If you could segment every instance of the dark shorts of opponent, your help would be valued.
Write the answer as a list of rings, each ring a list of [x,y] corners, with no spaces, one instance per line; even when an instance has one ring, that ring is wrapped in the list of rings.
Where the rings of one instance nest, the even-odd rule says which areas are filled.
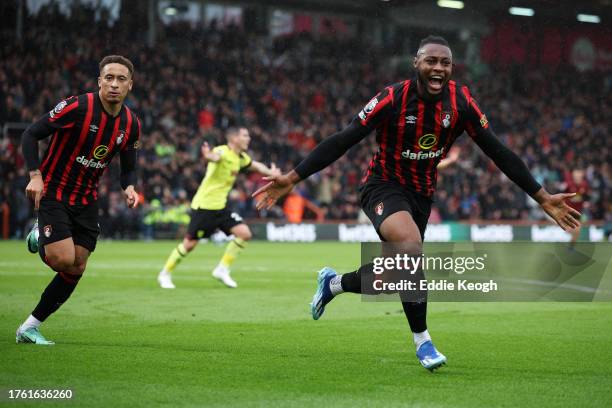
[[[187,230],[186,237],[189,239],[200,239],[209,237],[218,229],[219,229],[229,236],[231,234],[230,230],[237,225],[244,223],[242,219],[237,213],[232,212],[228,209],[215,210],[197,209],[191,209],[191,219]]]

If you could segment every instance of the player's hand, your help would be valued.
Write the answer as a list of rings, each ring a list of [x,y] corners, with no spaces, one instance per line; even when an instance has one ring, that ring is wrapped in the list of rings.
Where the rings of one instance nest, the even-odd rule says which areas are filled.
[[[460,148],[456,147],[452,147],[447,157],[446,157],[439,162],[437,168],[438,170],[442,170],[449,167],[450,166],[458,160],[460,151]]]
[[[459,159],[459,155],[461,151],[461,148],[457,146],[453,146],[449,152],[449,154],[447,157],[450,161],[450,163],[454,163],[455,162]]]
[[[201,148],[201,152],[204,158],[208,158],[208,154],[209,155],[211,150],[210,147],[207,142],[204,142]]]
[[[33,200],[35,210],[38,210],[44,187],[44,183],[40,171],[36,171],[30,172],[30,181],[26,187],[26,195],[28,198]]]
[[[139,198],[138,194],[134,189],[134,187],[130,185],[124,191],[127,206],[130,208],[135,208],[138,206],[139,202]]]
[[[580,213],[564,201],[576,195],[576,193],[558,193],[560,194],[547,195],[542,201],[538,200],[543,210],[564,230],[568,232],[580,228]]]
[[[284,175],[274,175],[262,178],[266,181],[270,182],[253,193],[252,196],[256,198],[256,207],[258,210],[265,209],[269,209],[282,197],[286,195],[294,188],[295,184],[291,179],[288,173]]]
[[[277,177],[282,175],[282,174],[279,168],[276,167],[275,163],[271,163],[270,170],[270,175],[273,176]]]

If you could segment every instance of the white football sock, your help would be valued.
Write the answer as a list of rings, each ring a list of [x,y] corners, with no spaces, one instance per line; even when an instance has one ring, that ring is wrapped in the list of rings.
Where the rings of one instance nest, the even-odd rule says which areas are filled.
[[[20,331],[24,331],[30,328],[38,328],[41,324],[42,322],[35,318],[34,316],[30,315],[26,320],[20,327]]]
[[[419,348],[423,343],[427,341],[431,341],[431,339],[430,335],[426,329],[425,331],[424,331],[420,333],[414,333],[413,331],[413,337],[414,343],[417,351]]]
[[[341,281],[341,275],[338,275],[331,279],[329,283],[329,288],[333,296],[337,296],[335,295],[345,292],[342,288]]]

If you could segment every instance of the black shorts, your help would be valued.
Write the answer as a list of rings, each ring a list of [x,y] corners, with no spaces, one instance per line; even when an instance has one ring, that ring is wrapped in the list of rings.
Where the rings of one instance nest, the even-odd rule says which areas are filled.
[[[190,239],[195,239],[208,238],[218,229],[222,230],[225,234],[229,235],[231,234],[230,230],[237,225],[244,223],[242,219],[238,214],[227,209],[217,210],[192,209],[190,222],[187,231],[186,237]]]
[[[43,198],[40,202],[38,214],[39,236],[39,244],[42,246],[68,238],[72,237],[74,244],[81,246],[92,252],[95,250],[98,236],[100,232],[98,220],[98,207],[96,202],[88,205],[70,205],[51,199],[47,199]]]
[[[403,187],[397,184],[389,182],[373,182],[363,185],[360,189],[361,195],[360,199],[362,208],[368,217],[372,222],[381,240],[385,241],[380,232],[380,227],[383,221],[391,215],[399,211],[408,211],[411,215],[420,232],[421,239],[424,240],[425,231],[431,210],[432,200],[415,192],[408,191]]]

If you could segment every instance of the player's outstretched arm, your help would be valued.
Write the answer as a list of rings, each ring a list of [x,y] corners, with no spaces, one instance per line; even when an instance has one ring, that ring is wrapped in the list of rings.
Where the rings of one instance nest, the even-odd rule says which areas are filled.
[[[573,230],[580,227],[580,213],[565,203],[565,200],[573,196],[575,193],[563,193],[551,195],[533,178],[526,165],[521,158],[505,146],[494,134],[489,128],[487,131],[481,132],[475,140],[484,153],[492,159],[499,169],[524,191],[537,201],[545,212],[563,229],[567,231]]]
[[[252,194],[257,200],[256,209],[268,209],[272,207],[278,199],[289,193],[298,182],[307,178],[311,175],[325,168],[342,156],[349,148],[358,143],[370,133],[370,129],[360,124],[357,120],[353,120],[346,128],[326,138],[317,145],[313,150],[295,169],[288,173],[283,175],[266,177],[263,179],[270,182]]]
[[[278,200],[292,191],[295,186],[301,179],[294,169],[286,174],[264,177],[264,180],[269,181],[269,183],[254,192],[252,196],[256,198],[256,207],[258,210],[265,209],[270,209]]]
[[[221,159],[221,155],[210,148],[210,147],[207,142],[204,142],[201,149],[202,155],[207,161],[217,162]]]
[[[580,228],[580,213],[564,201],[572,197],[577,193],[562,193],[551,195],[543,188],[532,197],[540,204],[540,205],[545,212],[563,229],[566,231],[571,231]]]
[[[269,168],[263,163],[256,161],[252,161],[248,169],[250,171],[254,171],[265,176],[280,176],[281,174],[280,170],[276,166],[273,162]]]
[[[437,168],[438,170],[442,170],[449,167],[458,161],[459,156],[460,152],[460,148],[458,147],[452,147],[447,157],[446,157],[438,163]]]

